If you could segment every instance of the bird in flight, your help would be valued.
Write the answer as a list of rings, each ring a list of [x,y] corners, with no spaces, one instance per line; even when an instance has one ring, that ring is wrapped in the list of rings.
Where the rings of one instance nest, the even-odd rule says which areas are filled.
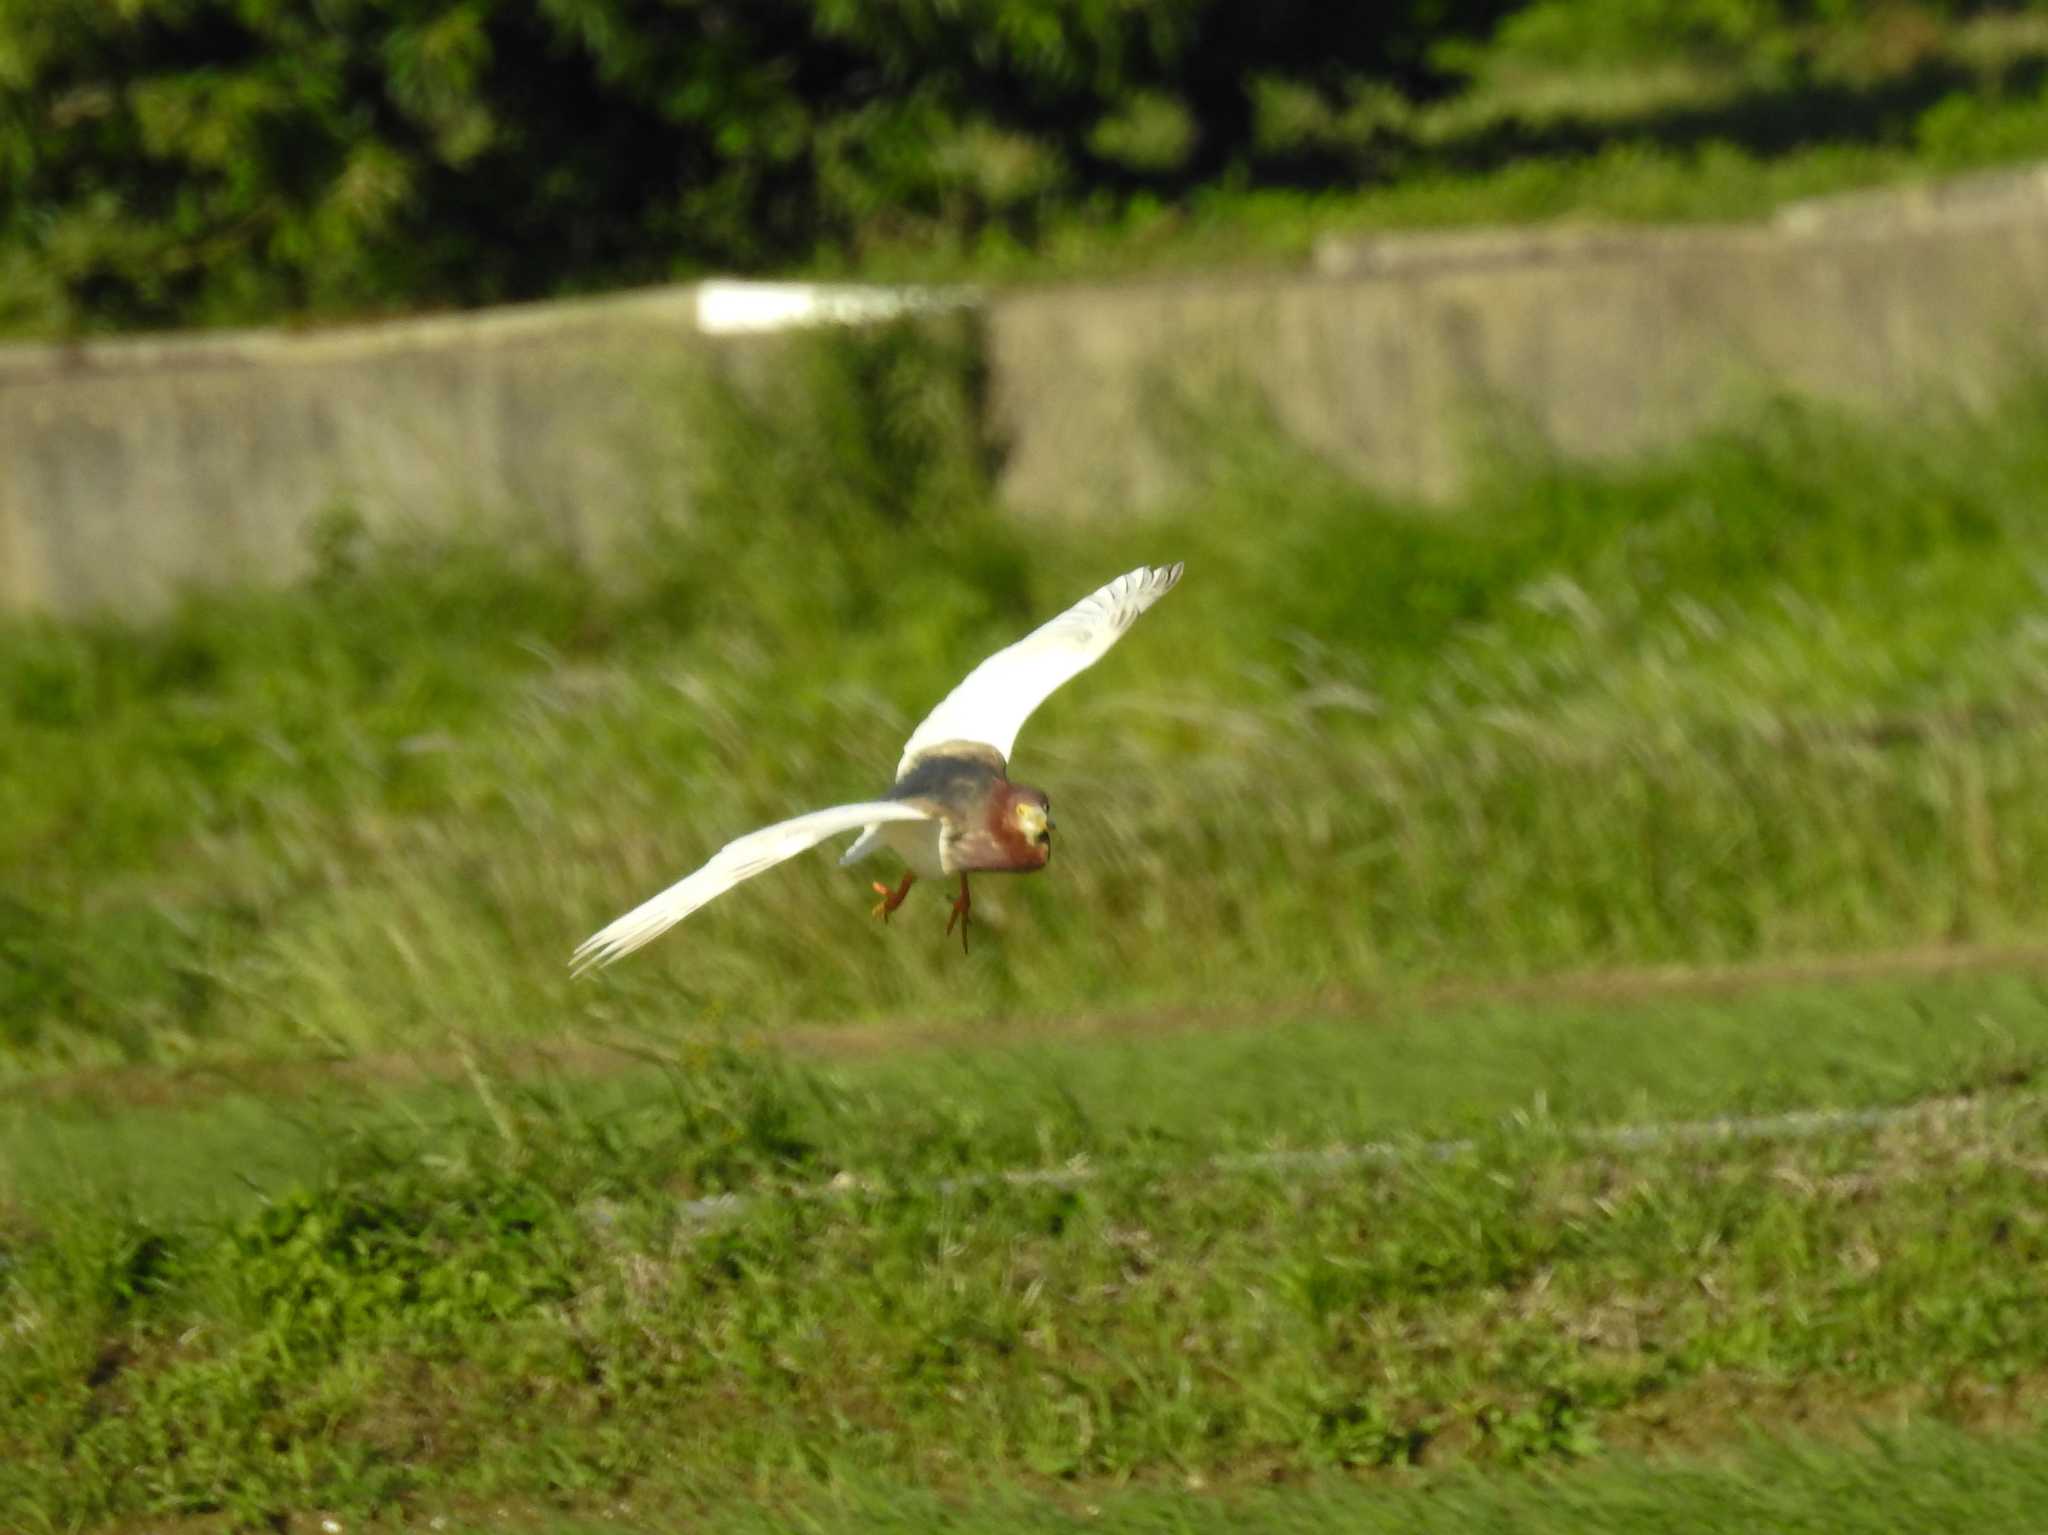
[[[1138,568],[1105,585],[1019,641],[982,661],[914,730],[903,750],[892,787],[880,799],[814,811],[746,834],[723,847],[701,868],[601,929],[577,947],[570,963],[578,975],[613,962],[641,947],[730,888],[833,836],[857,828],[862,832],[840,862],[851,865],[885,845],[908,866],[896,887],[877,882],[874,915],[885,920],[903,902],[916,878],[960,877],[946,932],[959,925],[964,951],[971,908],[969,874],[1035,871],[1049,862],[1054,825],[1045,792],[1009,781],[1006,765],[1021,726],[1052,692],[1100,659],[1142,613],[1179,582],[1183,564]]]

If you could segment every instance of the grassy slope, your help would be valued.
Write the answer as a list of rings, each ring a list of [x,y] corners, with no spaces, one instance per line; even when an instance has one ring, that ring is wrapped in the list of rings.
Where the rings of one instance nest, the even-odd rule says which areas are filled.
[[[0,685],[0,1017],[12,1096],[0,1119],[0,1399],[0,1522],[32,1526],[172,1513],[599,1508],[623,1493],[673,1514],[761,1494],[845,1513],[861,1488],[1106,1485],[1569,1462],[1597,1447],[1712,1443],[1740,1418],[1928,1411],[1964,1422],[2031,1422],[2044,1369],[2036,1184],[2043,1118],[2025,1092],[2048,1038],[2038,986],[2019,978],[1639,1008],[1405,1010],[1415,985],[1600,966],[1776,957],[2039,934],[2043,883],[2043,402],[2025,390],[1987,421],[1927,417],[1910,437],[1784,408],[1678,454],[1609,472],[1512,463],[1454,514],[1378,502],[1250,428],[1212,434],[1207,487],[1171,518],[1116,530],[1021,530],[989,517],[960,382],[924,340],[819,346],[803,399],[731,414],[691,529],[651,531],[628,580],[605,584],[537,549],[368,548],[338,535],[308,592],[202,600],[149,632],[16,625]],[[575,938],[750,823],[871,788],[915,714],[983,650],[1138,557],[1188,557],[1187,584],[1026,734],[1018,771],[1052,787],[1065,839],[1050,876],[991,887],[982,942],[963,960],[925,899],[885,932],[866,921],[864,881],[816,858],[762,880],[620,972],[571,988],[561,964]],[[1362,1019],[1293,1004],[1278,1026],[1176,1044],[1040,1047],[811,1071],[705,1042],[798,1019],[953,1019],[1297,999],[1329,989],[1394,998]],[[90,1075],[53,1100],[36,1083],[54,1069],[305,1060],[377,1048],[474,1061],[468,1087],[96,1112]],[[1980,1093],[1980,1112],[1801,1143],[1604,1152],[1557,1135],[1556,1122],[1916,1099]],[[703,1230],[679,1219],[677,1198],[862,1175],[908,1180],[1083,1156],[1109,1169],[1096,1183],[762,1202]],[[1466,1155],[1311,1179],[1205,1172],[1216,1152],[1476,1130]],[[493,1064],[524,1042],[624,1043],[672,1064],[584,1087],[511,1082]],[[2028,1478],[2032,1443],[1931,1456]]]
[[[970,1145],[977,1165],[1056,1165],[1072,1158],[1202,1156],[1414,1137],[1460,1137],[1517,1115],[1582,1127],[1818,1108],[1860,1110],[2025,1086],[2048,1051],[2048,991],[2036,967],[1996,963],[1951,977],[1744,986],[1728,997],[1389,1004],[1367,1011],[1264,1012],[1163,1035],[1146,1027],[1078,1039],[1019,1029],[989,1040],[791,1060],[786,1081],[807,1177],[945,1177]],[[718,1064],[731,1044],[675,1047],[627,1036],[610,1049],[560,1051],[523,1062],[481,1053],[424,1083],[311,1072],[286,1083],[228,1073],[164,1080],[138,1103],[91,1077],[50,1090],[24,1081],[0,1098],[0,1136],[17,1205],[118,1205],[152,1221],[184,1222],[244,1213],[267,1194],[329,1174],[338,1151],[367,1136],[413,1141],[445,1121],[488,1130],[477,1074],[497,1093],[593,1118],[655,1123],[672,1112],[675,1086],[657,1063]],[[928,1157],[892,1128],[930,1122]],[[722,1190],[717,1177],[692,1193]]]
[[[419,1047],[553,1032],[1169,1005],[1624,963],[1717,961],[2025,934],[2040,920],[2048,821],[2041,771],[2048,444],[2035,391],[1986,421],[1930,419],[1906,440],[1791,408],[1667,459],[1609,473],[1514,464],[1454,513],[1384,503],[1247,428],[1221,435],[1210,484],[1176,517],[1112,529],[1023,531],[989,516],[948,374],[905,337],[872,351],[822,344],[805,408],[732,418],[694,529],[651,534],[632,581],[609,587],[537,548],[343,552],[307,593],[204,600],[148,634],[14,625],[0,695],[0,1014],[11,1068]],[[910,723],[977,657],[1137,559],[1187,558],[1190,577],[1101,668],[1052,701],[1022,737],[1016,772],[1052,791],[1063,836],[1048,877],[982,883],[983,941],[968,959],[939,940],[940,905],[922,890],[888,930],[866,921],[867,876],[814,855],[716,904],[681,933],[598,980],[571,986],[562,962],[575,940],[753,824],[874,792]]]
[[[856,1486],[796,1525],[817,1535],[840,1531],[1014,1531],[1021,1535],[1084,1530],[1100,1535],[1205,1535],[1209,1531],[1269,1535],[1339,1530],[1386,1535],[1634,1535],[1769,1530],[1787,1535],[1884,1535],[1908,1529],[2034,1530],[2048,1489],[2048,1440],[2035,1436],[1984,1441],[1938,1427],[1877,1433],[1857,1451],[1763,1443],[1725,1464],[1673,1466],[1623,1460],[1557,1477],[1475,1476],[1437,1479],[1415,1487],[1358,1486],[1332,1478],[1301,1488],[1223,1498],[1196,1491],[1103,1492],[1062,1505],[1004,1495],[959,1501]],[[792,1518],[781,1510],[734,1518],[734,1530],[789,1529]],[[585,1526],[550,1524],[561,1535]]]
[[[1115,1483],[1248,1491],[1267,1479],[1566,1464],[1606,1449],[1699,1450],[1759,1422],[1845,1428],[1864,1416],[2030,1424],[2048,1366],[2036,1179],[2048,1118],[2032,1088],[2048,1055],[2048,987],[2017,973],[1614,1008],[1488,1006],[1186,1035],[1168,1052],[1117,1041],[807,1068],[713,1048],[679,1053],[668,1071],[523,1086],[485,1073],[471,1090],[207,1101],[104,1118],[89,1100],[17,1107],[0,1120],[0,1151],[15,1172],[0,1221],[11,1277],[0,1391],[32,1407],[0,1428],[0,1508],[11,1527],[212,1509],[255,1520],[280,1513],[602,1509],[625,1497],[650,1518],[766,1497],[844,1520],[915,1485],[956,1495],[998,1486],[1147,1509]],[[1976,1106],[1818,1138],[1618,1150],[1573,1142],[1565,1125],[1799,1104],[1912,1105],[1962,1092]],[[1450,1133],[1476,1137],[1459,1156],[1308,1170],[1208,1166],[1214,1154]],[[1077,1188],[932,1181],[1080,1158],[1099,1175]],[[886,1179],[888,1192],[786,1199],[844,1173]],[[1595,1482],[1594,1500],[1650,1497],[1624,1465]],[[754,1202],[706,1220],[680,1201],[728,1189]],[[1317,1504],[1261,1503],[1278,1528]],[[1456,1496],[1514,1506],[1512,1486]]]

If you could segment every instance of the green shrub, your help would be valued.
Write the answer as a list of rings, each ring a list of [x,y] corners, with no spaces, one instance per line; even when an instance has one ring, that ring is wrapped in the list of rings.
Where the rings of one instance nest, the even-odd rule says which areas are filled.
[[[1315,89],[1336,71],[1411,84],[1429,77],[1426,43],[1445,29],[1480,30],[1503,8],[1498,0],[1351,9],[1295,0],[1249,10],[1209,0],[1140,8],[1101,0],[911,0],[704,0],[664,7],[613,0],[393,0],[140,0],[130,5],[0,5],[0,171],[13,193],[0,220],[12,319],[60,326],[145,325],[509,298],[790,260],[878,233],[1031,226],[1041,208],[1106,186],[1181,185],[1234,163],[1250,145],[1245,79],[1263,72]]]

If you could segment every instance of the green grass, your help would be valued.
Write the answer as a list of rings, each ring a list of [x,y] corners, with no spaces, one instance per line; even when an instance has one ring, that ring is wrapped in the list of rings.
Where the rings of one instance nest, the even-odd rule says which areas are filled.
[[[12,622],[0,649],[0,1402],[0,1526],[40,1529],[495,1517],[602,1520],[621,1499],[656,1521],[917,1519],[941,1497],[963,1523],[1206,1528],[1237,1504],[1278,1529],[1349,1507],[1502,1523],[1535,1499],[1613,1523],[1696,1502],[1723,1517],[1878,1517],[1906,1479],[1989,1523],[2036,1482],[2048,1320],[2039,1284],[2048,991],[2031,971],[1686,994],[1602,987],[1584,971],[1796,962],[2040,942],[2045,915],[2048,395],[2029,385],[1982,417],[1930,408],[1905,432],[1806,407],[1774,406],[1684,449],[1607,469],[1506,457],[1453,509],[1377,499],[1257,425],[1196,412],[1198,488],[1168,514],[1113,527],[1020,526],[993,513],[969,367],[935,334],[814,342],[786,396],[728,397],[687,521],[629,535],[617,569],[584,569],[543,544],[365,540],[338,516],[301,591],[196,597],[152,627]],[[979,656],[1138,559],[1186,558],[1186,582],[1024,733],[1015,769],[1053,793],[1063,840],[1046,876],[983,885],[967,957],[924,889],[886,930],[867,918],[867,876],[815,855],[738,891],[618,970],[571,984],[573,943],[752,824],[877,790],[913,720]],[[1575,1128],[1813,1107],[1919,1107],[1910,1118],[1805,1138],[1619,1147]],[[1894,1449],[1802,1449],[1797,1472],[1725,1454],[1751,1421],[1840,1440],[1866,1419],[1908,1425]],[[1417,1155],[1306,1168],[1228,1159],[1388,1139]],[[1008,1182],[1004,1170],[1079,1167],[1085,1181]],[[1928,1418],[2015,1436],[1967,1441],[1913,1426]]]
[[[1366,1011],[1266,1011],[1172,1023],[1099,1021],[1084,1034],[1033,1026],[834,1052],[823,1034],[767,1083],[786,1105],[807,1176],[943,1178],[962,1165],[1057,1165],[1074,1158],[1201,1157],[1416,1137],[1457,1138],[1517,1116],[1584,1128],[1822,1108],[1867,1109],[2025,1086],[2048,1055],[2048,986],[2034,970],[1992,963],[1982,975],[1746,985],[1731,997],[1386,1004]],[[326,1175],[337,1149],[364,1137],[421,1138],[450,1118],[471,1130],[493,1130],[492,1110],[476,1086],[597,1119],[653,1123],[673,1116],[675,1063],[716,1065],[744,1043],[711,1032],[670,1046],[638,1036],[571,1036],[529,1054],[471,1052],[395,1079],[310,1061],[289,1074],[228,1071],[17,1083],[0,1102],[0,1139],[19,1200],[42,1204],[35,1190],[63,1189],[61,1203],[122,1206],[152,1220],[188,1221],[242,1212],[289,1184]]]
[[[897,1488],[856,1484],[814,1504],[707,1521],[703,1527],[720,1531],[885,1532],[1001,1531],[1029,1535],[1074,1531],[1131,1535],[1205,1535],[1208,1531],[1273,1535],[1339,1530],[1454,1535],[1611,1532],[1621,1535],[1768,1529],[1794,1535],[1873,1535],[1909,1529],[2034,1530],[2048,1485],[2048,1444],[2032,1433],[1986,1441],[1934,1425],[1872,1433],[1856,1448],[1761,1443],[1725,1463],[1675,1467],[1626,1459],[1557,1476],[1438,1478],[1410,1486],[1358,1486],[1334,1477],[1283,1489],[1219,1496],[1209,1491],[1111,1490],[1055,1502],[1007,1493],[953,1499]],[[628,1511],[609,1521],[544,1519],[537,1525],[555,1535],[663,1527],[659,1513],[638,1520]],[[504,1526],[457,1521],[445,1526],[455,1534]]]
[[[2046,1355],[2036,1183],[2048,1118],[2033,1087],[2048,1056],[2048,983],[2021,973],[1655,1004],[1488,1006],[1276,1023],[1158,1041],[1102,1041],[812,1067],[706,1044],[612,1076],[514,1080],[488,1071],[467,1088],[192,1100],[114,1115],[90,1098],[18,1102],[0,1121],[7,1321],[0,1390],[29,1409],[0,1423],[0,1509],[11,1528],[95,1525],[153,1515],[427,1517],[497,1502],[556,1517],[630,1503],[649,1517],[718,1514],[761,1500],[845,1522],[863,1507],[1008,1490],[987,1521],[1029,1526],[1098,1502],[1141,1518],[1217,1518],[1189,1485],[1244,1499],[1273,1478],[1312,1490],[1261,1502],[1278,1526],[1346,1493],[1333,1472],[1512,1508],[1515,1485],[1459,1477],[1623,1457],[1573,1498],[1653,1498],[1625,1457],[1738,1442],[1747,1422],[1848,1432],[1860,1421],[2032,1422]],[[1621,1149],[1575,1140],[1571,1126],[1797,1105],[1909,1106],[1962,1094],[1975,1104],[1817,1138]],[[1458,1155],[1320,1168],[1211,1165],[1214,1155],[1446,1134],[1471,1138]],[[941,1180],[1080,1160],[1096,1175],[1074,1187]],[[706,1218],[683,1202],[727,1190],[750,1202]],[[1701,1470],[1732,1507],[1756,1484]],[[857,1184],[829,1197],[791,1197],[846,1174]],[[1848,1474],[1824,1455],[1809,1480]]]
[[[1786,406],[1679,453],[1610,471],[1518,460],[1451,511],[1382,501],[1251,426],[1216,432],[1205,486],[1172,516],[1111,527],[1022,529],[991,512],[961,380],[923,343],[903,335],[871,347],[821,342],[802,398],[732,410],[689,527],[649,529],[626,577],[610,581],[537,546],[335,544],[304,591],[197,599],[153,629],[11,624],[0,679],[0,1010],[7,1070],[409,1049],[589,1029],[1036,1014],[1370,989],[1621,964],[1725,962],[2037,933],[2048,828],[2043,776],[2047,445],[2037,388],[1986,418],[1928,416],[1909,437]],[[617,970],[572,985],[564,961],[574,942],[755,824],[877,792],[911,723],[979,657],[1137,560],[1187,559],[1189,577],[1101,667],[1052,700],[1023,734],[1014,770],[1051,791],[1063,835],[1048,875],[981,884],[982,940],[970,957],[941,941],[942,905],[922,889],[888,929],[867,921],[868,878],[815,854],[737,892]]]
[[[2036,1434],[1988,1442],[1936,1427],[1875,1434],[1858,1450],[1763,1443],[1728,1465],[1674,1467],[1626,1460],[1557,1477],[1469,1477],[1436,1479],[1414,1487],[1357,1486],[1332,1479],[1301,1488],[1222,1497],[1200,1492],[1108,1492],[1062,1506],[1013,1496],[952,1500],[857,1487],[820,1509],[742,1516],[719,1529],[833,1531],[1105,1531],[1149,1535],[1352,1531],[1460,1535],[1611,1532],[1615,1535],[1752,1530],[1847,1535],[1908,1529],[2033,1530],[2048,1489],[2048,1445]],[[586,1526],[550,1524],[561,1535]]]

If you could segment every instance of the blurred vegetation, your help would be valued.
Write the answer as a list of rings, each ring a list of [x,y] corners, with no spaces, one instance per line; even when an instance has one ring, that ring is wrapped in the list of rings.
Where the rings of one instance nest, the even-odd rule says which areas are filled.
[[[2048,151],[2039,9],[1936,0],[1871,8],[1841,0],[1409,0],[1382,6],[1102,0],[672,0],[131,0],[3,0],[0,35],[0,327],[39,334],[477,305],[717,270],[994,271],[1173,243],[1190,223],[1196,260],[1290,247],[1325,222],[1525,216],[1537,205],[1658,215],[1745,212],[1762,196]],[[1805,168],[1762,195],[1728,166],[1790,160]],[[1656,195],[1602,199],[1617,166],[1650,167]],[[1421,195],[1382,204],[1371,192],[1414,186]]]
[[[366,541],[339,517],[301,590],[194,597],[162,624],[8,622],[0,681],[0,946],[10,1067],[420,1046],[559,1030],[1125,1008],[1622,964],[1738,960],[2025,935],[2048,913],[2046,393],[2027,385],[1987,417],[1926,407],[1907,436],[1814,406],[1777,405],[1687,448],[1616,469],[1505,457],[1453,512],[1376,497],[1241,412],[1190,403],[1196,487],[1174,511],[1109,527],[1028,526],[994,515],[968,353],[908,329],[802,342],[782,393],[723,396],[687,522],[644,528],[610,576],[538,542]],[[939,907],[921,890],[888,929],[866,919],[868,877],[815,855],[749,884],[628,965],[572,986],[563,964],[572,943],[753,825],[876,792],[912,723],[977,659],[1138,560],[1187,559],[1188,582],[1094,673],[1052,700],[1023,736],[1014,771],[1050,789],[1064,834],[1049,876],[983,882],[987,937],[967,960],[937,939]]]

